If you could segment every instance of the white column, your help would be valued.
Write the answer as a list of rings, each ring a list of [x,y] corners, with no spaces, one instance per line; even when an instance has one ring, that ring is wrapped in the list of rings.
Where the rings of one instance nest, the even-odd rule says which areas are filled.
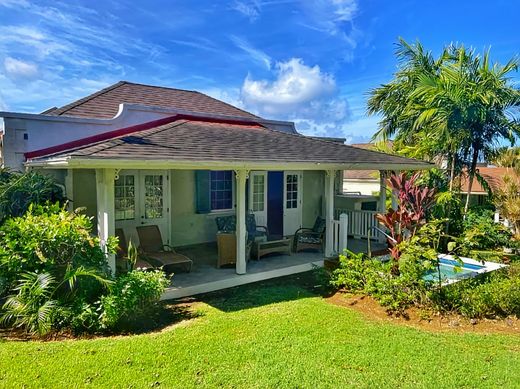
[[[114,189],[115,169],[96,169],[96,182],[97,204],[97,214],[98,236],[99,236],[102,249],[106,251],[106,243],[110,235],[114,237],[115,231]],[[116,268],[115,255],[113,254],[108,254],[107,258],[109,266],[113,275],[115,275]]]
[[[333,228],[332,223],[334,216],[334,188],[335,170],[327,170],[325,177],[325,217],[326,221],[325,252],[325,257],[331,257],[333,254]]]
[[[380,194],[379,211],[382,213],[386,213],[386,172],[384,171],[380,171]]]
[[[392,209],[397,210],[398,202],[398,194],[396,190],[393,190],[392,193],[392,199],[391,197],[392,205]],[[395,174],[398,175],[400,174],[400,171],[395,171]]]
[[[75,207],[74,208],[73,183],[73,169],[67,169],[67,172],[65,178],[65,195],[68,201],[67,206],[68,211],[73,211]]]
[[[236,246],[237,251],[236,270],[236,274],[246,274],[246,242],[247,238],[246,227],[246,182],[248,175],[248,170],[236,170],[236,198],[237,202],[236,211]]]
[[[340,231],[339,244],[339,253],[343,255],[344,251],[348,248],[348,215],[345,213],[341,213],[339,217],[339,227]]]
[[[386,171],[380,171],[380,199],[379,210],[382,214],[386,213]],[[381,243],[385,242],[385,237],[381,234],[380,233],[379,240]]]

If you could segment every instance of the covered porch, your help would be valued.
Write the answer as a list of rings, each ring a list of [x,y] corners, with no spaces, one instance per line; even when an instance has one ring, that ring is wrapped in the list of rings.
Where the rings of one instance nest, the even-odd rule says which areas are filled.
[[[325,257],[322,252],[315,250],[310,250],[284,255],[273,254],[265,256],[258,260],[251,259],[247,263],[247,274],[238,276],[234,267],[230,266],[219,268],[215,266],[217,259],[217,248],[216,243],[206,243],[198,245],[187,246],[176,249],[178,252],[188,256],[194,260],[194,264],[191,273],[181,272],[175,273],[172,279],[172,283],[163,296],[164,299],[178,298],[227,288],[278,277],[312,270],[323,265]],[[368,243],[366,239],[353,239],[348,239],[348,249],[354,252],[368,252]],[[386,249],[386,244],[373,241],[370,247],[374,251]]]
[[[221,288],[307,270],[342,251],[355,241],[347,235],[366,240],[374,218],[366,213],[358,220],[335,208],[336,196],[342,188],[341,171],[351,169],[413,170],[430,167],[422,162],[347,146],[336,142],[310,138],[301,135],[272,130],[252,121],[195,117],[183,118],[174,117],[155,123],[122,129],[93,139],[88,138],[48,149],[28,153],[27,167],[66,171],[64,183],[73,207],[84,207],[97,220],[97,231],[103,246],[119,227],[136,246],[143,245],[135,231],[142,226],[157,226],[162,242],[182,252],[186,246],[215,243],[218,230],[216,220],[222,216],[231,216],[235,219],[231,230],[235,252],[232,267],[218,269],[213,254],[192,253],[193,271],[188,274],[176,273],[170,297],[205,292],[204,288]],[[315,252],[300,251],[289,256],[274,252],[258,261],[249,261],[248,248],[252,242],[247,220],[253,214],[256,224],[268,226],[269,234],[288,243],[302,226],[315,230],[317,223],[325,227],[316,232]],[[386,192],[382,178],[381,185],[380,209],[384,209]],[[116,270],[115,255],[109,254],[110,269]],[[352,230],[352,222],[362,224]],[[199,290],[187,289],[198,285]]]

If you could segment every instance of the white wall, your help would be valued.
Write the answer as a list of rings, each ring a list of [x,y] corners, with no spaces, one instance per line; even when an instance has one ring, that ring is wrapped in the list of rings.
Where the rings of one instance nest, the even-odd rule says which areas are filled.
[[[361,180],[347,179],[343,179],[343,192],[359,192],[363,195],[371,195],[375,192],[379,192],[380,188],[379,179],[370,180],[366,179]]]

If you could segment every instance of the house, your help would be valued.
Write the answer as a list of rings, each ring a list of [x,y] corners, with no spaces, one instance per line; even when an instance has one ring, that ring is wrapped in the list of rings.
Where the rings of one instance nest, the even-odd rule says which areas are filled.
[[[1,112],[3,124],[2,164],[13,169],[37,169],[53,175],[62,183],[73,208],[83,207],[97,220],[97,231],[103,243],[120,227],[137,245],[136,226],[157,224],[165,242],[189,254],[195,262],[192,273],[175,275],[174,284],[166,294],[169,299],[308,270],[339,249],[340,235],[346,237],[346,228],[340,233],[335,207],[336,194],[341,192],[339,174],[346,170],[412,170],[430,168],[429,163],[349,146],[337,141],[307,137],[298,133],[293,123],[262,118],[198,92],[146,85],[122,81],[60,108],[52,108],[40,114]],[[291,236],[302,226],[312,226],[317,216],[323,216],[327,222],[324,253],[306,252],[248,262],[246,256],[246,215],[248,211],[253,213],[258,224],[267,226],[272,235]],[[215,256],[216,216],[236,214],[236,267],[218,270],[209,259]],[[357,222],[361,232],[353,235],[366,238],[370,227],[377,224],[371,213]],[[385,204],[384,181],[378,203]],[[111,256],[108,263],[115,269],[115,259]],[[359,247],[366,247],[366,242],[357,242]]]
[[[509,168],[504,167],[488,166],[487,164],[477,167],[477,172],[485,183],[484,185],[475,177],[472,187],[470,198],[470,205],[484,205],[489,203],[489,192],[493,193],[503,185],[503,177],[506,175],[511,173]],[[469,189],[469,178],[467,174],[462,176],[460,184],[460,191],[462,195],[466,196]]]

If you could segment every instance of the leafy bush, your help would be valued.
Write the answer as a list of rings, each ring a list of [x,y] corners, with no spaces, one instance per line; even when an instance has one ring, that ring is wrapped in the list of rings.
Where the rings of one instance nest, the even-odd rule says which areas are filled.
[[[368,258],[363,254],[357,254],[347,251],[344,255],[340,255],[340,265],[333,273],[331,279],[332,285],[342,288],[354,293],[364,293],[373,297],[390,312],[404,313],[405,309],[413,305],[418,304],[424,300],[428,284],[420,278],[424,272],[424,268],[416,262],[400,260],[400,271],[398,276],[391,271],[392,264]]]
[[[100,247],[99,239],[91,235],[92,224],[89,218],[77,212],[66,212],[59,204],[42,206],[30,206],[25,216],[8,219],[0,228],[0,297],[7,296],[0,312],[0,323],[22,329],[33,334],[44,335],[52,331],[69,330],[76,332],[96,332],[116,329],[124,321],[138,316],[154,306],[168,282],[163,272],[149,272],[134,271],[113,280],[108,268],[106,255]],[[118,240],[113,238],[107,244],[108,253],[114,253]]]
[[[122,322],[134,319],[138,316],[146,313],[149,309],[153,308],[154,303],[158,301],[164,290],[170,282],[162,271],[147,272],[139,270],[134,270],[118,278],[112,287],[109,294],[101,297],[100,311],[101,310],[100,321],[102,328],[113,328]]]
[[[496,271],[482,277],[466,280],[447,286],[436,292],[433,296],[433,302],[436,308],[441,311],[456,312],[470,318],[480,318],[487,317],[491,318],[500,317],[506,317],[510,315],[520,316],[520,264],[513,264],[509,268]]]
[[[75,268],[81,266],[88,269],[95,269],[105,276],[109,275],[106,257],[99,244],[99,238],[91,236],[92,223],[90,218],[78,212],[66,212],[59,204],[42,206],[30,206],[25,216],[8,219],[0,228],[0,276],[4,277],[9,284],[15,281],[21,273],[38,272],[49,270],[54,273],[59,272],[63,273],[68,266]],[[113,253],[117,244],[115,239],[111,239],[108,243],[108,250]]]
[[[22,173],[15,173],[4,170],[0,172],[0,223],[4,220],[10,217],[16,217],[24,215],[31,204],[35,204],[42,205],[48,203],[63,202],[65,199],[62,189],[56,183],[52,177],[33,171]]]
[[[500,223],[494,223],[493,211],[484,209],[476,209],[468,213],[463,223],[464,231],[457,240],[457,244],[460,254],[464,255],[468,255],[471,250],[485,250],[499,248],[507,245],[511,239],[511,231]]]

